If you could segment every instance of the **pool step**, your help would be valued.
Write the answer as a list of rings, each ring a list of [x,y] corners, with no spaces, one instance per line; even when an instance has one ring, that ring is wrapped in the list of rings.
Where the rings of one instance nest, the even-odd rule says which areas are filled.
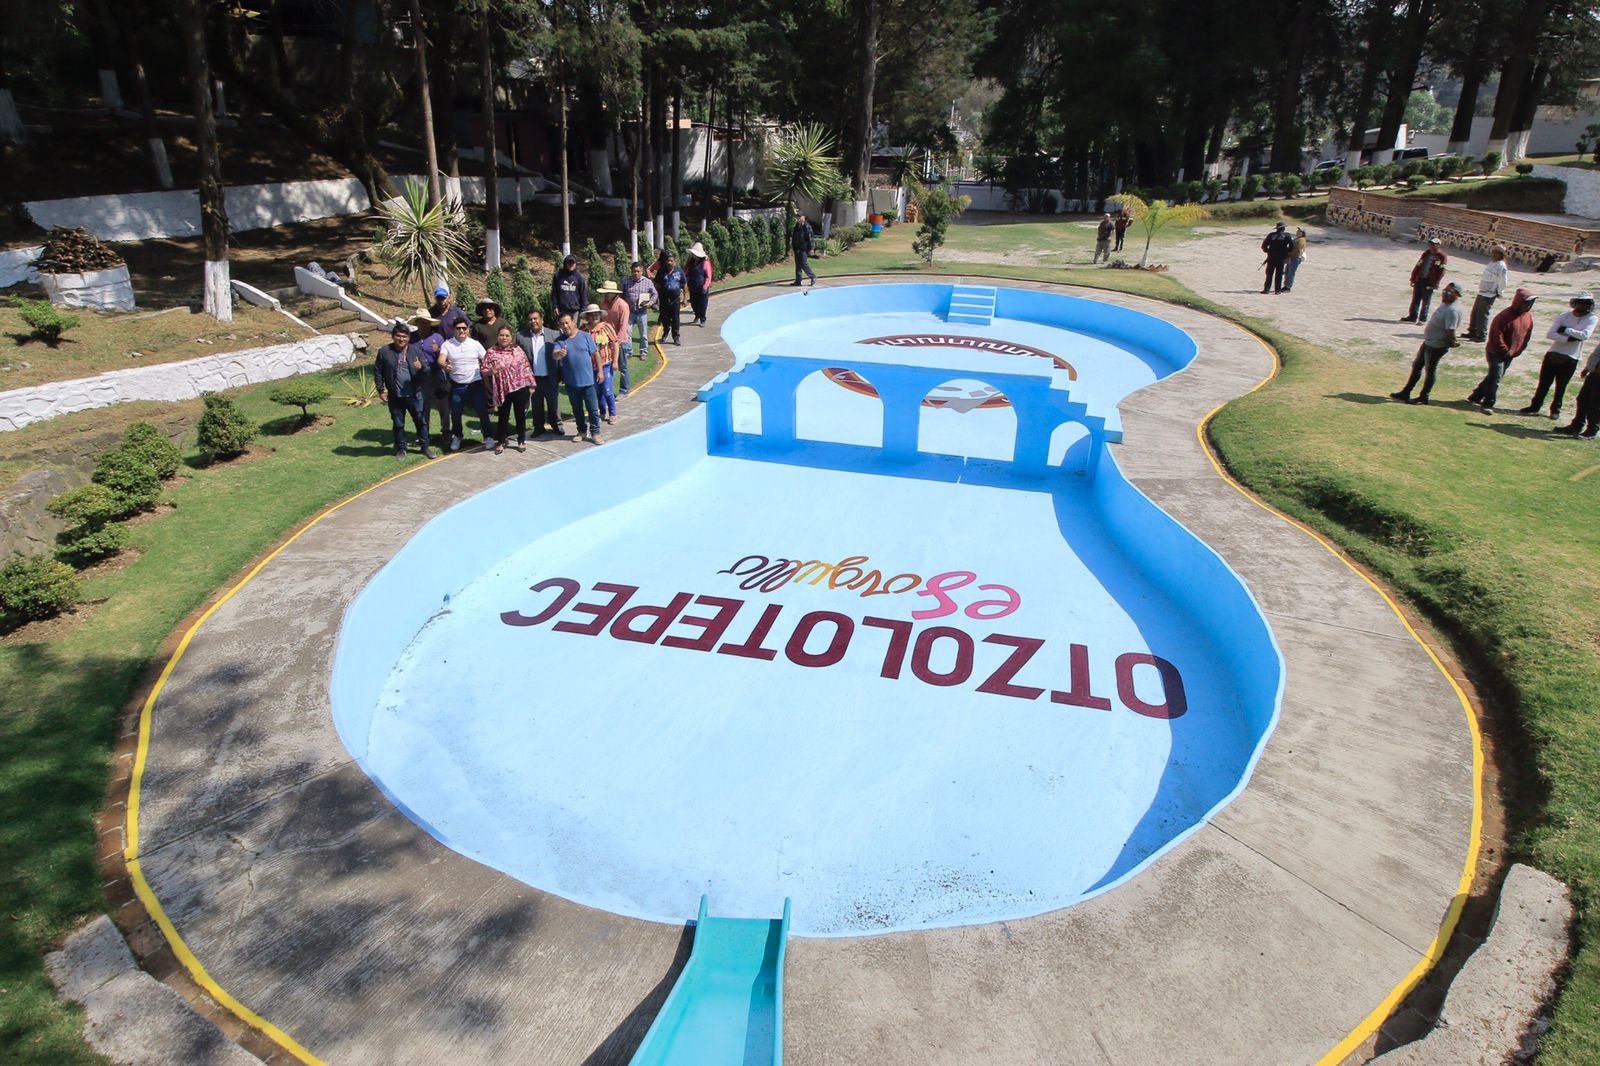
[[[992,323],[997,301],[997,289],[993,287],[981,287],[955,284],[952,288],[951,302],[946,315],[946,321],[980,325],[988,325]]]

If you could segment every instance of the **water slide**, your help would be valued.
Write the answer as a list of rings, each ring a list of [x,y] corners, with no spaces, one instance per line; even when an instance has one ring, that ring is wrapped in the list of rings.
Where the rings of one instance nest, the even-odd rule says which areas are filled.
[[[791,904],[786,897],[781,919],[744,919],[708,917],[708,898],[702,895],[690,958],[631,1062],[633,1066],[665,1066],[669,1064],[767,1066],[782,1066],[782,979]]]

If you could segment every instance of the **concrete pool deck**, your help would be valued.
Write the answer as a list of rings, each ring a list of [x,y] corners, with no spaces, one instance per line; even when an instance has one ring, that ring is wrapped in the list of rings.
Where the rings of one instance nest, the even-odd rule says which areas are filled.
[[[1008,281],[1016,288],[1054,288],[1150,312],[1190,332],[1201,348],[1195,365],[1123,401],[1126,441],[1113,451],[1130,480],[1225,558],[1248,583],[1276,633],[1289,670],[1280,723],[1246,791],[1209,823],[1126,885],[1074,907],[1018,921],[858,938],[792,941],[786,981],[785,1048],[792,1062],[1310,1062],[1351,1051],[1391,1007],[1396,989],[1418,974],[1471,873],[1476,837],[1475,742],[1461,695],[1379,592],[1312,537],[1257,505],[1218,476],[1194,431],[1207,413],[1270,374],[1271,354],[1248,334],[1209,316],[1135,297]],[[345,608],[382,562],[372,543],[401,543],[438,511],[506,477],[588,446],[536,442],[525,456],[468,454],[421,468],[352,500],[297,537],[203,621],[158,694],[138,802],[137,867],[213,996],[222,990],[308,1055],[331,1062],[477,1061],[626,1062],[687,957],[686,929],[617,917],[538,891],[450,851],[392,806],[355,763],[335,734],[326,696],[334,641]],[[617,436],[662,423],[689,409],[695,389],[733,361],[716,328],[734,308],[786,290],[771,286],[716,294],[708,328],[690,328],[663,375],[623,406]],[[130,937],[145,954],[160,944],[160,931],[146,926]]]

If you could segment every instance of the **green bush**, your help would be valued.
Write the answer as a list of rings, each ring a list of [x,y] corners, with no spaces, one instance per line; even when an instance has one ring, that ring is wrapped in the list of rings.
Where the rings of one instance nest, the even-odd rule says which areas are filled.
[[[512,271],[510,299],[507,308],[508,319],[520,329],[525,325],[528,313],[534,309],[543,310],[540,303],[540,288],[524,257],[518,257]]]
[[[1220,178],[1213,177],[1205,180],[1203,186],[1206,197],[1209,202],[1214,203],[1218,202],[1222,187],[1222,182]]]
[[[768,226],[768,263],[775,263],[785,258],[787,233],[781,220],[770,216],[766,221]]]
[[[488,274],[486,282],[486,298],[499,304],[503,313],[510,305],[510,289],[502,271],[496,270]]]
[[[59,345],[63,333],[79,325],[79,318],[63,314],[48,301],[23,300],[17,305],[20,316],[30,328],[29,338],[42,341],[53,348]]]
[[[1440,159],[1433,161],[1435,168],[1434,176],[1443,179],[1450,179],[1455,177],[1465,169],[1469,161],[1457,156],[1447,156]]]
[[[657,251],[655,247],[648,238],[641,234],[640,247],[640,261],[647,269],[655,263],[657,259]]]
[[[584,265],[588,288],[591,294],[595,293],[606,281],[610,280],[610,275],[593,237],[586,240],[579,258]]]
[[[1186,183],[1186,189],[1188,202],[1195,203],[1200,203],[1204,198],[1206,190],[1206,183],[1201,180],[1191,180]]]
[[[1531,163],[1517,163],[1514,168],[1519,176],[1527,176],[1532,174],[1535,165]]]
[[[1245,176],[1242,192],[1244,200],[1253,200],[1263,188],[1264,182],[1263,176],[1257,172]]]
[[[1499,169],[1502,157],[1502,154],[1498,152],[1486,152],[1482,158],[1481,163],[1481,169],[1484,175],[1491,175]]]
[[[615,277],[620,285],[621,281],[629,277],[631,262],[626,244],[619,240],[612,243],[611,250]]]
[[[1405,183],[1411,191],[1418,191],[1425,187],[1427,180],[1424,176],[1418,174],[1405,179]]]
[[[91,481],[108,489],[113,498],[116,517],[123,517],[151,509],[160,497],[161,480],[155,467],[140,454],[119,447],[104,454],[98,459]]]
[[[139,455],[153,468],[160,479],[165,481],[175,476],[181,464],[181,454],[177,446],[159,429],[151,423],[142,421],[131,425],[125,434],[120,449]]]
[[[706,244],[716,271],[721,274],[737,273],[737,251],[733,246],[731,233],[722,220],[713,221],[708,230],[700,235],[702,242]],[[705,240],[708,231],[711,240]]]
[[[301,422],[310,422],[312,418],[308,407],[327,401],[332,395],[332,387],[325,383],[311,378],[300,378],[287,381],[271,390],[268,398],[279,405],[297,407],[301,410]]]
[[[47,510],[70,523],[57,537],[57,555],[65,561],[79,565],[86,565],[115,554],[127,545],[127,528],[113,523],[120,515],[118,502],[111,490],[100,484],[90,484],[56,496],[47,505]]]
[[[1240,198],[1244,184],[1244,178],[1241,176],[1231,176],[1227,182],[1227,190],[1231,200],[1236,200]]]
[[[663,237],[663,252],[676,258],[678,265],[682,265],[684,256],[675,239],[672,235],[668,234]]]
[[[474,310],[476,303],[476,297],[466,280],[462,279],[455,288],[454,299],[456,305],[470,314]]]
[[[26,622],[52,617],[71,607],[78,601],[80,594],[77,574],[71,567],[43,554],[15,556],[0,568],[0,628],[13,628]]]
[[[244,453],[256,436],[256,428],[230,398],[217,392],[203,395],[204,411],[197,425],[198,443],[201,451],[216,458],[228,460]]]
[[[1417,161],[1419,164],[1417,171],[1418,174],[1429,179],[1436,179],[1439,175],[1438,161],[1431,159],[1423,159]]]
[[[1298,192],[1301,186],[1301,177],[1296,174],[1283,174],[1279,180],[1279,189],[1287,198],[1293,198]]]

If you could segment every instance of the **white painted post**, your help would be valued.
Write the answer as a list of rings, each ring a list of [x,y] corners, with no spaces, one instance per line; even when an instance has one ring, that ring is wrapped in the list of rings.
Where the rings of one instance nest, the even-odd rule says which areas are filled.
[[[173,189],[175,184],[163,138],[154,135],[148,141],[157,176],[158,182],[162,189],[167,190]]]
[[[224,91],[224,83],[218,79],[213,81],[215,105],[215,114],[218,119],[226,119],[228,115]]]
[[[501,269],[501,245],[500,230],[497,228],[485,230],[486,246],[485,271],[490,272]]]
[[[0,89],[0,139],[12,144],[23,144],[26,140],[25,132],[11,89]]]
[[[112,110],[122,109],[124,105],[115,71],[110,69],[100,69],[98,73],[102,102],[105,107]]]

